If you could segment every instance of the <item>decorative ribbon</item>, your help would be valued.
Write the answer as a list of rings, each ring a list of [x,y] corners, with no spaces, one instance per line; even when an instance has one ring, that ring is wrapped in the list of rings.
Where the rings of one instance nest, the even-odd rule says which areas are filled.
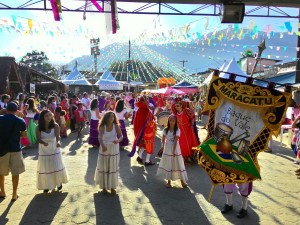
[[[60,17],[59,13],[58,4],[56,0],[50,0],[51,5],[53,14],[54,16],[55,21],[60,21]]]
[[[115,34],[117,30],[117,23],[116,8],[116,0],[111,0],[111,11],[112,27],[112,33]]]
[[[90,0],[99,11],[99,12],[103,12],[103,8],[100,6],[96,0]]]

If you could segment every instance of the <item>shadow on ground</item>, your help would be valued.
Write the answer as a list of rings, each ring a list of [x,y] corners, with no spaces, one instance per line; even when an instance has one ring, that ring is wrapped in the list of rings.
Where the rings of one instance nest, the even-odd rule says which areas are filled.
[[[124,218],[122,212],[120,200],[118,195],[113,196],[109,194],[104,194],[100,192],[94,194],[94,200],[96,215],[96,224],[112,224],[121,225],[125,224]]]
[[[23,215],[22,219],[20,223],[21,224],[35,224],[38,222],[42,224],[42,223],[49,224],[53,221],[62,203],[65,199],[67,197],[68,193],[63,193],[55,191],[52,192],[47,194],[38,194],[32,199]]]

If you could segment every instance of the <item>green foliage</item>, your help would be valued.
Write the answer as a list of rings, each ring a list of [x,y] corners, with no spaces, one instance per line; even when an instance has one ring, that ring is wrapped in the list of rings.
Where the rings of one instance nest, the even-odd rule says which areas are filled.
[[[40,52],[36,50],[32,50],[34,51],[28,53],[24,56],[21,58],[20,62],[25,64],[34,69],[42,73],[51,77],[56,78],[58,73],[56,68],[55,68],[47,61],[49,60],[46,54],[42,51]]]
[[[254,57],[254,55],[252,51],[248,49],[247,50],[246,49],[244,53],[242,53],[242,58],[250,57]]]

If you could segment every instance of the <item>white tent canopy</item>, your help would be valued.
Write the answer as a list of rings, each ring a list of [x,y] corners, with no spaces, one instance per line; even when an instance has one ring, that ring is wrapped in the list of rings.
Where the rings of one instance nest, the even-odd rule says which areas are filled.
[[[222,77],[229,78],[229,73],[238,74],[236,75],[249,76],[243,71],[242,71],[238,64],[235,60],[235,58],[233,58],[225,67],[223,70],[219,70],[221,71],[228,72],[228,73],[223,73],[221,72],[219,76]],[[236,76],[236,81],[244,82],[246,79],[246,78],[238,76]]]
[[[85,79],[84,75],[80,73],[78,69],[76,68],[78,67],[74,67],[72,71],[64,80],[72,80]]]
[[[62,82],[67,85],[91,85],[91,83],[87,80],[85,79],[84,75],[79,72],[76,66],[75,68],[74,66],[73,70]]]
[[[229,78],[229,73],[238,74],[236,75],[248,76],[245,72],[242,71],[238,64],[235,60],[235,58],[233,58],[227,65],[226,62],[220,67],[219,71],[221,71],[219,77],[228,78]],[[202,85],[208,85],[210,82],[212,78],[213,74],[213,71],[202,83]],[[246,78],[238,76],[236,76],[236,81],[243,82],[247,79]],[[224,73],[224,72],[228,72],[228,73]]]
[[[109,70],[106,70],[102,75],[100,79],[96,82],[96,85],[99,85],[99,90],[123,90],[123,84],[120,82],[115,80],[115,79],[112,75]]]
[[[210,82],[212,78],[213,74],[213,71],[202,83],[202,85],[208,85]],[[219,71],[223,71],[226,66],[226,60],[221,67],[220,66]]]

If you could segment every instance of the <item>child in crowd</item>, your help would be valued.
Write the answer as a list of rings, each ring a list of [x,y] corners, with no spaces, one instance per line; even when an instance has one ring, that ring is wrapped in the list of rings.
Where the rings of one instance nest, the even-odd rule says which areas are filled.
[[[174,181],[180,178],[182,187],[188,187],[186,182],[188,179],[187,174],[185,168],[183,157],[182,157],[179,143],[180,131],[177,124],[176,116],[172,115],[168,118],[167,127],[163,131],[163,136],[162,140],[163,152],[162,158],[160,162],[159,167],[157,172],[157,176],[164,176],[167,181],[166,187],[171,188],[171,180]]]
[[[66,111],[65,110],[61,110],[60,115],[60,134],[61,138],[66,138],[67,136],[66,120],[65,118],[66,114]]]
[[[81,138],[82,136],[81,132],[85,125],[85,113],[83,109],[82,103],[78,103],[78,108],[76,109],[74,113],[75,115],[76,121],[76,125],[78,134],[78,138]]]
[[[118,184],[118,176],[120,155],[119,148],[119,144],[123,139],[122,133],[120,128],[118,122],[117,118],[114,112],[110,111],[105,113],[100,122],[99,129],[99,139],[100,145],[96,169],[94,178],[95,180],[95,184],[98,184],[103,193],[107,193],[110,188],[112,196],[116,194],[116,188]]]
[[[55,122],[60,126],[61,121],[60,120],[60,116],[62,109],[60,106],[57,106],[55,110],[55,115],[54,113],[55,118]]]

